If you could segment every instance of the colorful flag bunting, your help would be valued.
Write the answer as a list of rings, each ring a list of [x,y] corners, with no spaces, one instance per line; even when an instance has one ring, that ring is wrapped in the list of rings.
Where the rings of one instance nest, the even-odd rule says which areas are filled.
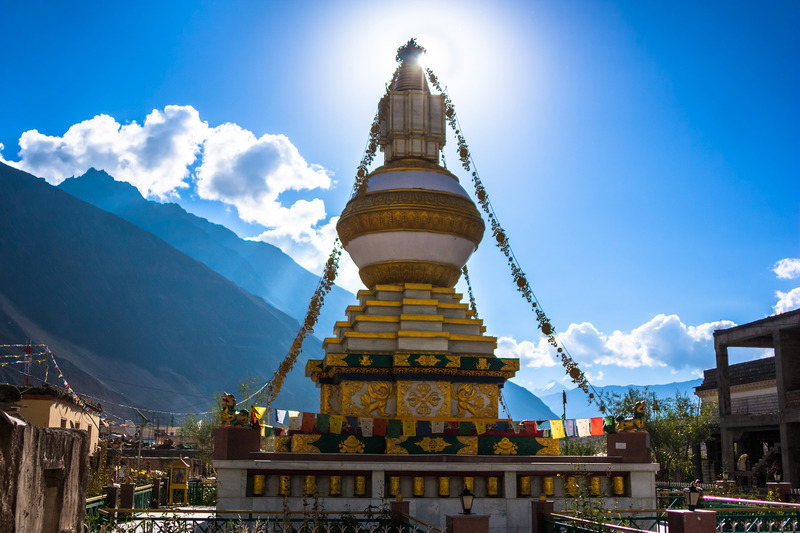
[[[344,417],[340,415],[330,415],[330,432],[334,434],[341,434],[342,430],[342,427],[344,423]]]
[[[574,419],[569,419],[564,420],[565,432],[566,437],[572,437],[576,436],[576,423]]]
[[[304,433],[312,433],[314,429],[315,421],[315,417],[316,419],[315,413],[303,412],[302,414],[301,431]]]
[[[366,437],[372,437],[373,433],[374,423],[372,418],[360,418],[359,423],[362,435]]]
[[[565,437],[564,426],[563,421],[559,419],[555,420],[550,420],[550,426],[552,438],[559,439]]]
[[[431,424],[431,430],[433,434],[440,434],[444,433],[445,426],[445,422],[443,421],[432,421]]]
[[[287,414],[289,419],[289,429],[295,431],[300,430],[302,426],[302,422],[301,413],[298,411],[293,411],[289,410]]]
[[[599,418],[591,418],[590,422],[591,424],[591,436],[603,436],[603,418],[597,417]]]
[[[387,426],[388,420],[384,418],[377,418],[379,419],[374,419],[373,424],[373,435],[380,436],[387,436]]]
[[[403,425],[401,420],[395,419],[389,419],[387,426],[387,431],[386,436],[392,438],[397,438],[401,436],[403,429]]]
[[[412,420],[403,420],[403,436],[409,437],[410,436],[416,436],[416,421]]]
[[[316,416],[316,430],[320,433],[330,433],[330,415],[321,413]]]
[[[577,419],[576,423],[577,427],[577,432],[579,437],[586,437],[591,435],[591,424],[589,419]]]

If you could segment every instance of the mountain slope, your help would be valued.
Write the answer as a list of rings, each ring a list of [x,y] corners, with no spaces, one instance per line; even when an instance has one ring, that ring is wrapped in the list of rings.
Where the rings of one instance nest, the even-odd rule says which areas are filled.
[[[694,395],[694,387],[701,385],[702,379],[696,379],[683,382],[657,385],[629,385],[625,386],[611,385],[600,387],[595,385],[595,391],[600,394],[616,393],[623,396],[629,389],[642,390],[647,387],[649,392],[655,393],[659,398],[674,397],[677,392],[683,395]],[[567,392],[566,414],[568,418],[588,418],[602,416],[594,402],[588,405],[588,398],[580,389],[575,388]],[[541,396],[542,401],[558,414],[562,413],[562,391]],[[627,412],[626,416],[631,415]]]
[[[78,393],[94,379],[106,388],[97,392],[103,401],[112,390],[150,409],[165,411],[199,411],[211,405],[214,391],[233,390],[250,375],[268,378],[283,358],[299,327],[297,321],[146,231],[118,217],[90,205],[26,173],[0,163],[0,285],[0,312],[3,322],[1,342],[25,342],[16,335],[23,331],[37,343],[49,343],[58,357],[77,372],[68,376]],[[302,360],[288,378],[279,404],[294,409],[317,410],[316,393],[310,394],[301,368],[308,357],[322,357],[318,342],[307,342]]]
[[[509,381],[507,381],[502,391],[504,400],[510,412],[511,416],[514,420],[546,420],[558,418],[552,410],[537,396],[523,387]]]
[[[144,199],[136,188],[129,183],[118,181],[103,171],[91,169],[82,176],[65,180],[57,187],[103,210],[117,215],[163,239],[174,247],[224,276],[249,292],[263,298],[269,303],[300,321],[304,320],[309,300],[315,289],[319,278],[306,270],[275,246],[262,242],[244,240],[228,229],[187,212],[175,203],[162,204]],[[333,330],[334,321],[343,319],[345,306],[355,302],[355,295],[335,286],[327,296],[316,330],[320,336],[329,335]]]

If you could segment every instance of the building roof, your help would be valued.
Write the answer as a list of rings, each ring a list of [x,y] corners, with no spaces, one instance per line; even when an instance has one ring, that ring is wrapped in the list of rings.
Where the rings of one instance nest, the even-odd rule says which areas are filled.
[[[23,399],[33,396],[48,396],[72,404],[76,403],[72,395],[64,390],[56,388],[48,384],[40,386],[34,386],[30,387],[3,383],[0,386],[0,397],[4,395],[13,393],[12,389],[17,390]],[[102,405],[96,402],[83,399],[87,408],[97,413],[102,412]],[[76,409],[80,408],[76,404]]]
[[[729,367],[730,384],[733,386],[772,380],[776,379],[775,356],[731,365]],[[695,388],[696,392],[718,388],[717,368],[704,370],[704,379],[700,386]]]

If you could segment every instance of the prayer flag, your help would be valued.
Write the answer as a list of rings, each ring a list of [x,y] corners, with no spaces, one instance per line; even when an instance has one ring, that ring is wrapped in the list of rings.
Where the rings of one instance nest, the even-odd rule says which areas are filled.
[[[344,421],[344,417],[340,415],[330,415],[330,432],[334,434],[341,434]]]
[[[577,432],[579,437],[585,437],[591,435],[591,424],[589,419],[578,419],[576,422],[577,428]]]
[[[277,416],[276,419],[279,425],[280,424],[285,425],[287,412],[286,410],[277,410],[276,412]]]
[[[302,412],[301,432],[306,433],[312,433],[314,429],[315,419],[315,413]]]
[[[297,411],[292,411],[288,411],[289,425],[289,430],[300,430],[302,426],[301,412]]]
[[[479,422],[475,422],[476,430],[477,434],[480,435],[486,433],[486,424],[487,423],[478,421]]]
[[[374,424],[372,418],[360,418],[359,423],[362,435],[366,437],[373,437],[373,428]]]
[[[373,435],[380,436],[385,436],[387,432],[387,425],[388,421],[384,418],[373,419]]]
[[[572,437],[576,436],[576,424],[574,419],[568,419],[564,421],[565,431],[565,435],[568,437]]]
[[[509,431],[510,427],[509,423],[505,421],[498,421],[496,425],[496,430],[500,432],[505,433]]]
[[[459,434],[462,435],[469,435],[473,432],[474,426],[472,422],[471,422],[464,421],[459,423]]]
[[[416,436],[416,420],[403,420],[403,436],[409,437],[410,436]]]
[[[433,434],[443,434],[445,425],[444,421],[432,421],[431,424],[431,430]]]
[[[424,436],[431,435],[431,421],[417,421],[417,435]]]
[[[559,420],[550,420],[550,423],[552,438],[560,439],[565,437],[564,425],[562,420],[558,419]]]
[[[591,436],[603,436],[603,418],[597,417],[599,418],[591,418],[590,422],[591,426]]]
[[[320,433],[330,433],[330,415],[321,413],[316,416],[316,430]]]
[[[513,430],[515,434],[521,433],[520,432],[522,425],[523,424],[519,421],[512,421],[511,424]]]
[[[533,421],[524,421],[525,431],[530,434],[534,436],[537,434],[537,423]]]
[[[401,420],[395,419],[389,419],[387,426],[387,432],[386,436],[392,438],[397,438],[401,436],[403,429],[403,424]]]
[[[263,417],[266,411],[266,407],[262,407],[254,406],[253,405],[252,410],[255,414],[257,418],[257,419],[261,420]]]
[[[350,433],[357,434],[359,429],[358,417],[351,416],[347,416],[346,419],[346,432]]]

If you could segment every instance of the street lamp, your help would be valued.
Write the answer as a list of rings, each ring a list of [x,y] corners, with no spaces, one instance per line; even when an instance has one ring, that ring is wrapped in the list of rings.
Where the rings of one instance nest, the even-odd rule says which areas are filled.
[[[472,505],[473,507],[474,496],[468,488],[464,488],[464,489],[460,495],[460,498],[463,511],[463,514],[467,515],[471,514]]]
[[[697,485],[701,482],[698,480],[694,480],[686,490],[685,488],[686,495],[686,499],[687,507],[689,511],[695,511],[699,501],[702,492],[702,488]]]

